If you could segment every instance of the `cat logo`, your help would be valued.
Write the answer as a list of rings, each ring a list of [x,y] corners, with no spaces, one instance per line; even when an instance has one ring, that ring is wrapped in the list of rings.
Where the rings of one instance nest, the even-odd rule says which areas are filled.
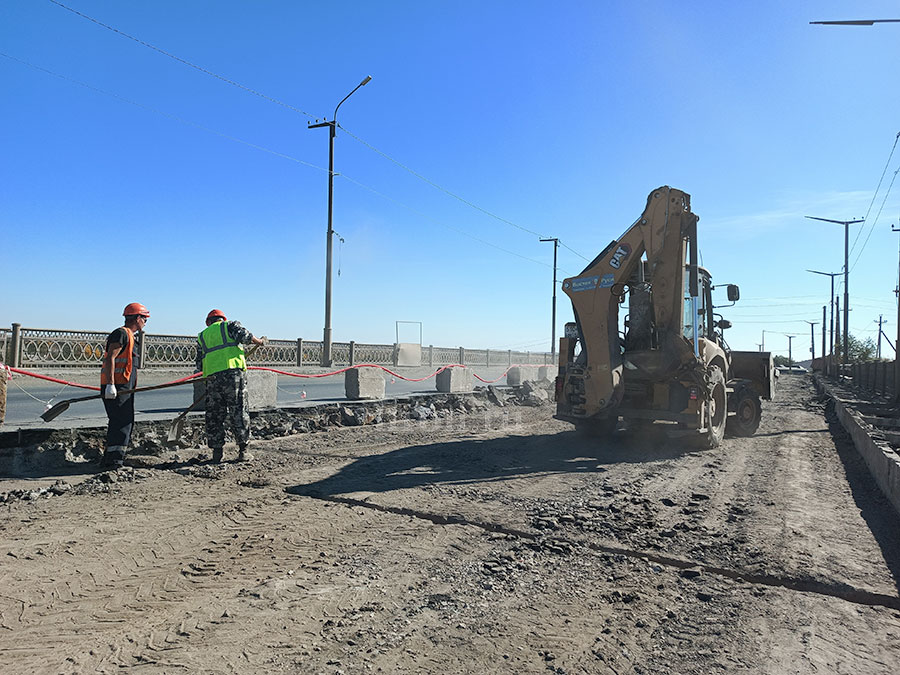
[[[630,255],[632,250],[630,244],[625,243],[618,246],[610,261],[610,266],[615,269],[619,269],[623,261]]]

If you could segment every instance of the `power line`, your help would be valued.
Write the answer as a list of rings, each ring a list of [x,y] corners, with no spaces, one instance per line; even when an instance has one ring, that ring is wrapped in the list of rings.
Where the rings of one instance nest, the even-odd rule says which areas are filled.
[[[226,83],[278,105],[299,113],[311,119],[315,119],[312,115],[303,110],[230,79],[169,52],[76,10],[56,0],[48,0],[52,3],[76,15],[176,61]],[[413,170],[346,129],[338,125],[342,129],[350,136],[370,149],[426,183],[456,199],[472,208],[513,227],[541,238],[542,234],[501,217],[465,199]],[[583,259],[590,260],[562,242],[563,246]]]
[[[137,102],[52,71],[24,60],[19,59],[0,51],[0,56],[63,80],[125,103],[220,137],[287,160],[327,173],[328,169],[278,151],[238,138],[155,108]],[[407,209],[440,225],[488,246],[506,253],[543,266],[553,267],[547,263],[519,254],[469,234],[463,230],[447,225],[394,199],[383,194],[371,187],[342,174],[338,175],[343,178]]]
[[[434,182],[405,165],[351,132],[339,124],[337,126],[350,136],[368,148],[426,183],[465,204],[489,216],[518,229],[538,237],[545,236],[540,233],[519,225],[513,222],[499,216],[469,201]]]
[[[858,262],[873,231],[875,226],[877,223],[886,202],[890,194],[898,173],[900,173],[900,168],[894,172],[894,174],[890,184],[886,192],[883,200],[875,219],[870,227],[870,229],[865,241],[851,267],[851,271],[853,270]]]
[[[864,221],[867,221],[872,208],[890,163],[898,142],[900,139],[900,131],[895,137],[895,140],[882,174],[864,218]],[[851,254],[855,250],[856,244],[862,231],[862,228],[857,234],[851,247]]]
[[[178,116],[132,100],[55,72],[0,51],[0,56],[73,84],[80,86],[97,93],[110,97],[119,101],[170,119],[180,123],[229,140],[293,162],[328,173],[328,169],[303,160],[230,135],[210,128]]]
[[[789,324],[804,323],[804,320],[799,319],[797,320],[791,320],[769,321],[745,321],[741,320],[739,325],[746,325],[750,324],[754,325],[759,324]]]
[[[262,93],[193,63],[155,46],[149,43],[65,5],[57,0],[48,0],[52,3],[76,15],[139,44],[198,71],[259,97],[303,115],[314,120],[312,115],[294,106]]]
[[[491,243],[457,228],[446,224],[406,204],[348,176],[344,172],[338,175],[338,176],[373,193],[406,209],[436,224],[456,232],[481,243],[506,253],[546,267],[552,268],[552,265],[514,252]]]

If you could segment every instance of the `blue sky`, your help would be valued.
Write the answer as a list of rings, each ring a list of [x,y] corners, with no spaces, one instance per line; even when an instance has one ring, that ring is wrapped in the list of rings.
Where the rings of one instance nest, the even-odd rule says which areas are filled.
[[[330,117],[337,103],[368,74],[374,78],[340,108],[335,154],[334,228],[345,241],[335,241],[333,328],[336,341],[394,342],[396,321],[422,321],[425,345],[549,350],[553,247],[538,237],[560,237],[559,277],[572,276],[638,217],[652,188],[668,184],[689,192],[700,221],[700,255],[717,282],[740,284],[743,299],[723,312],[735,325],[725,336],[734,349],[766,349],[786,354],[791,333],[794,359],[808,357],[809,321],[820,321],[830,282],[805,270],[842,271],[843,227],[804,219],[805,214],[839,220],[868,216],[865,225],[851,227],[851,332],[875,339],[880,314],[894,342],[899,235],[890,231],[900,215],[900,149],[891,155],[900,126],[897,74],[900,24],[853,27],[811,26],[809,20],[900,17],[895,2],[560,2],[295,2],[59,0],[62,4],[121,32],[115,32],[48,0],[0,4],[0,148],[0,226],[5,254],[0,323],[50,328],[112,329],[125,303],[136,300],[151,308],[150,333],[190,334],[200,330],[207,311],[216,306],[257,333],[279,338],[322,339],[328,151],[327,130],[306,128],[316,118]],[[567,298],[559,292],[557,334],[572,315]],[[400,340],[418,340],[418,330],[406,326]]]

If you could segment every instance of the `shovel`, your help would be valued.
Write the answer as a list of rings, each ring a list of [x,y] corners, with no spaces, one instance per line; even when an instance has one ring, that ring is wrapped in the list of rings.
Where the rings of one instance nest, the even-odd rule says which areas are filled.
[[[51,421],[68,409],[71,403],[102,398],[102,393],[89,396],[69,399],[61,401],[55,404],[39,416],[46,422]],[[118,395],[155,390],[179,385],[186,384],[194,380],[183,381],[126,390],[118,392]]]
[[[205,401],[207,396],[207,391],[206,391],[186,409],[175,418],[170,426],[167,437],[167,443],[173,443],[178,441],[183,431],[184,423],[187,415]],[[257,344],[245,353],[245,359],[252,355],[260,345]]]
[[[183,431],[184,421],[187,415],[207,399],[207,393],[205,390],[204,393],[174,419],[169,429],[166,442],[171,443],[177,442]]]

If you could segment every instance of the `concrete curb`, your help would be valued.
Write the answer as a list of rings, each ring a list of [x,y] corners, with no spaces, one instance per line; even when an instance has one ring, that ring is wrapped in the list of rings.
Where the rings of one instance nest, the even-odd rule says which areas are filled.
[[[877,484],[897,512],[900,516],[900,456],[888,445],[873,439],[870,435],[871,427],[864,421],[862,413],[849,407],[833,392],[831,388],[814,375],[813,380],[818,392],[828,396],[834,403],[838,419],[851,438],[857,450],[863,458]]]

